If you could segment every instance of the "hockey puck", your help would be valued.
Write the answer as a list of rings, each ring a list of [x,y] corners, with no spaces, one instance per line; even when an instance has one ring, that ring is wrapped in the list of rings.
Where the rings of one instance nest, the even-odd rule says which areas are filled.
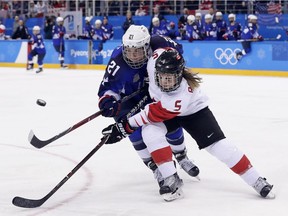
[[[45,101],[41,99],[37,99],[36,103],[40,106],[46,106],[46,102]]]

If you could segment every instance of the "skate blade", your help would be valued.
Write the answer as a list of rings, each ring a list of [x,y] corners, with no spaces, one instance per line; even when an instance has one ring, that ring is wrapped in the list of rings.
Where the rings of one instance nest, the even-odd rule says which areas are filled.
[[[181,188],[179,189],[173,193],[169,193],[165,194],[162,195],[163,198],[166,202],[170,202],[177,199],[185,197],[184,196],[184,194]]]
[[[272,189],[265,198],[266,199],[275,199],[276,197],[276,195],[273,189]]]

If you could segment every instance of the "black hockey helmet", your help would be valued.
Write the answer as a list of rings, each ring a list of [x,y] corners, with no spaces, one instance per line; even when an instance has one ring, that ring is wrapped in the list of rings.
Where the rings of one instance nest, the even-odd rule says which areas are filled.
[[[185,62],[183,56],[175,49],[171,48],[167,48],[165,51],[160,54],[155,63],[155,80],[156,84],[162,91],[167,92],[173,91],[177,89],[180,85],[182,80],[182,76],[185,65]]]

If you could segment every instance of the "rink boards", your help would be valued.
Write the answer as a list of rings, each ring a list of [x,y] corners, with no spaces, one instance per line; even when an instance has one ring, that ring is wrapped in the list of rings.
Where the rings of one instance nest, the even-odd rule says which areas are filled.
[[[188,67],[193,68],[197,71],[204,74],[224,74],[239,75],[282,76],[288,76],[288,45],[287,41],[275,41],[253,42],[251,44],[252,51],[238,62],[235,58],[235,53],[241,50],[242,46],[240,42],[216,41],[195,41],[191,43],[184,41],[180,41],[183,46],[186,63]],[[100,53],[97,49],[99,42],[94,40],[91,53],[89,50],[89,44],[88,40],[67,40],[65,43],[65,61],[71,68],[80,69],[104,69],[109,60],[114,48],[121,45],[121,40],[116,40],[108,41],[103,44],[103,49]],[[25,67],[27,60],[27,41],[23,40],[7,41],[0,41],[0,66]],[[44,60],[44,67],[49,68],[59,68],[58,57],[51,40],[46,40],[45,43],[47,53]]]

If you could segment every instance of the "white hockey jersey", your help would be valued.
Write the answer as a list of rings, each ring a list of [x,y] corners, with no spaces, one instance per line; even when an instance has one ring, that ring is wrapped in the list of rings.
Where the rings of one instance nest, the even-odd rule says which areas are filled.
[[[200,87],[192,89],[184,78],[182,80],[179,88],[174,91],[168,92],[162,92],[155,82],[155,63],[157,59],[165,49],[160,48],[156,50],[148,62],[147,67],[149,78],[149,93],[151,97],[155,102],[146,105],[144,110],[133,116],[128,119],[129,123],[132,127],[139,127],[145,124],[156,122],[162,122],[173,118],[177,116],[185,116],[190,115],[197,112],[202,109],[208,106],[208,97],[202,92]]]

